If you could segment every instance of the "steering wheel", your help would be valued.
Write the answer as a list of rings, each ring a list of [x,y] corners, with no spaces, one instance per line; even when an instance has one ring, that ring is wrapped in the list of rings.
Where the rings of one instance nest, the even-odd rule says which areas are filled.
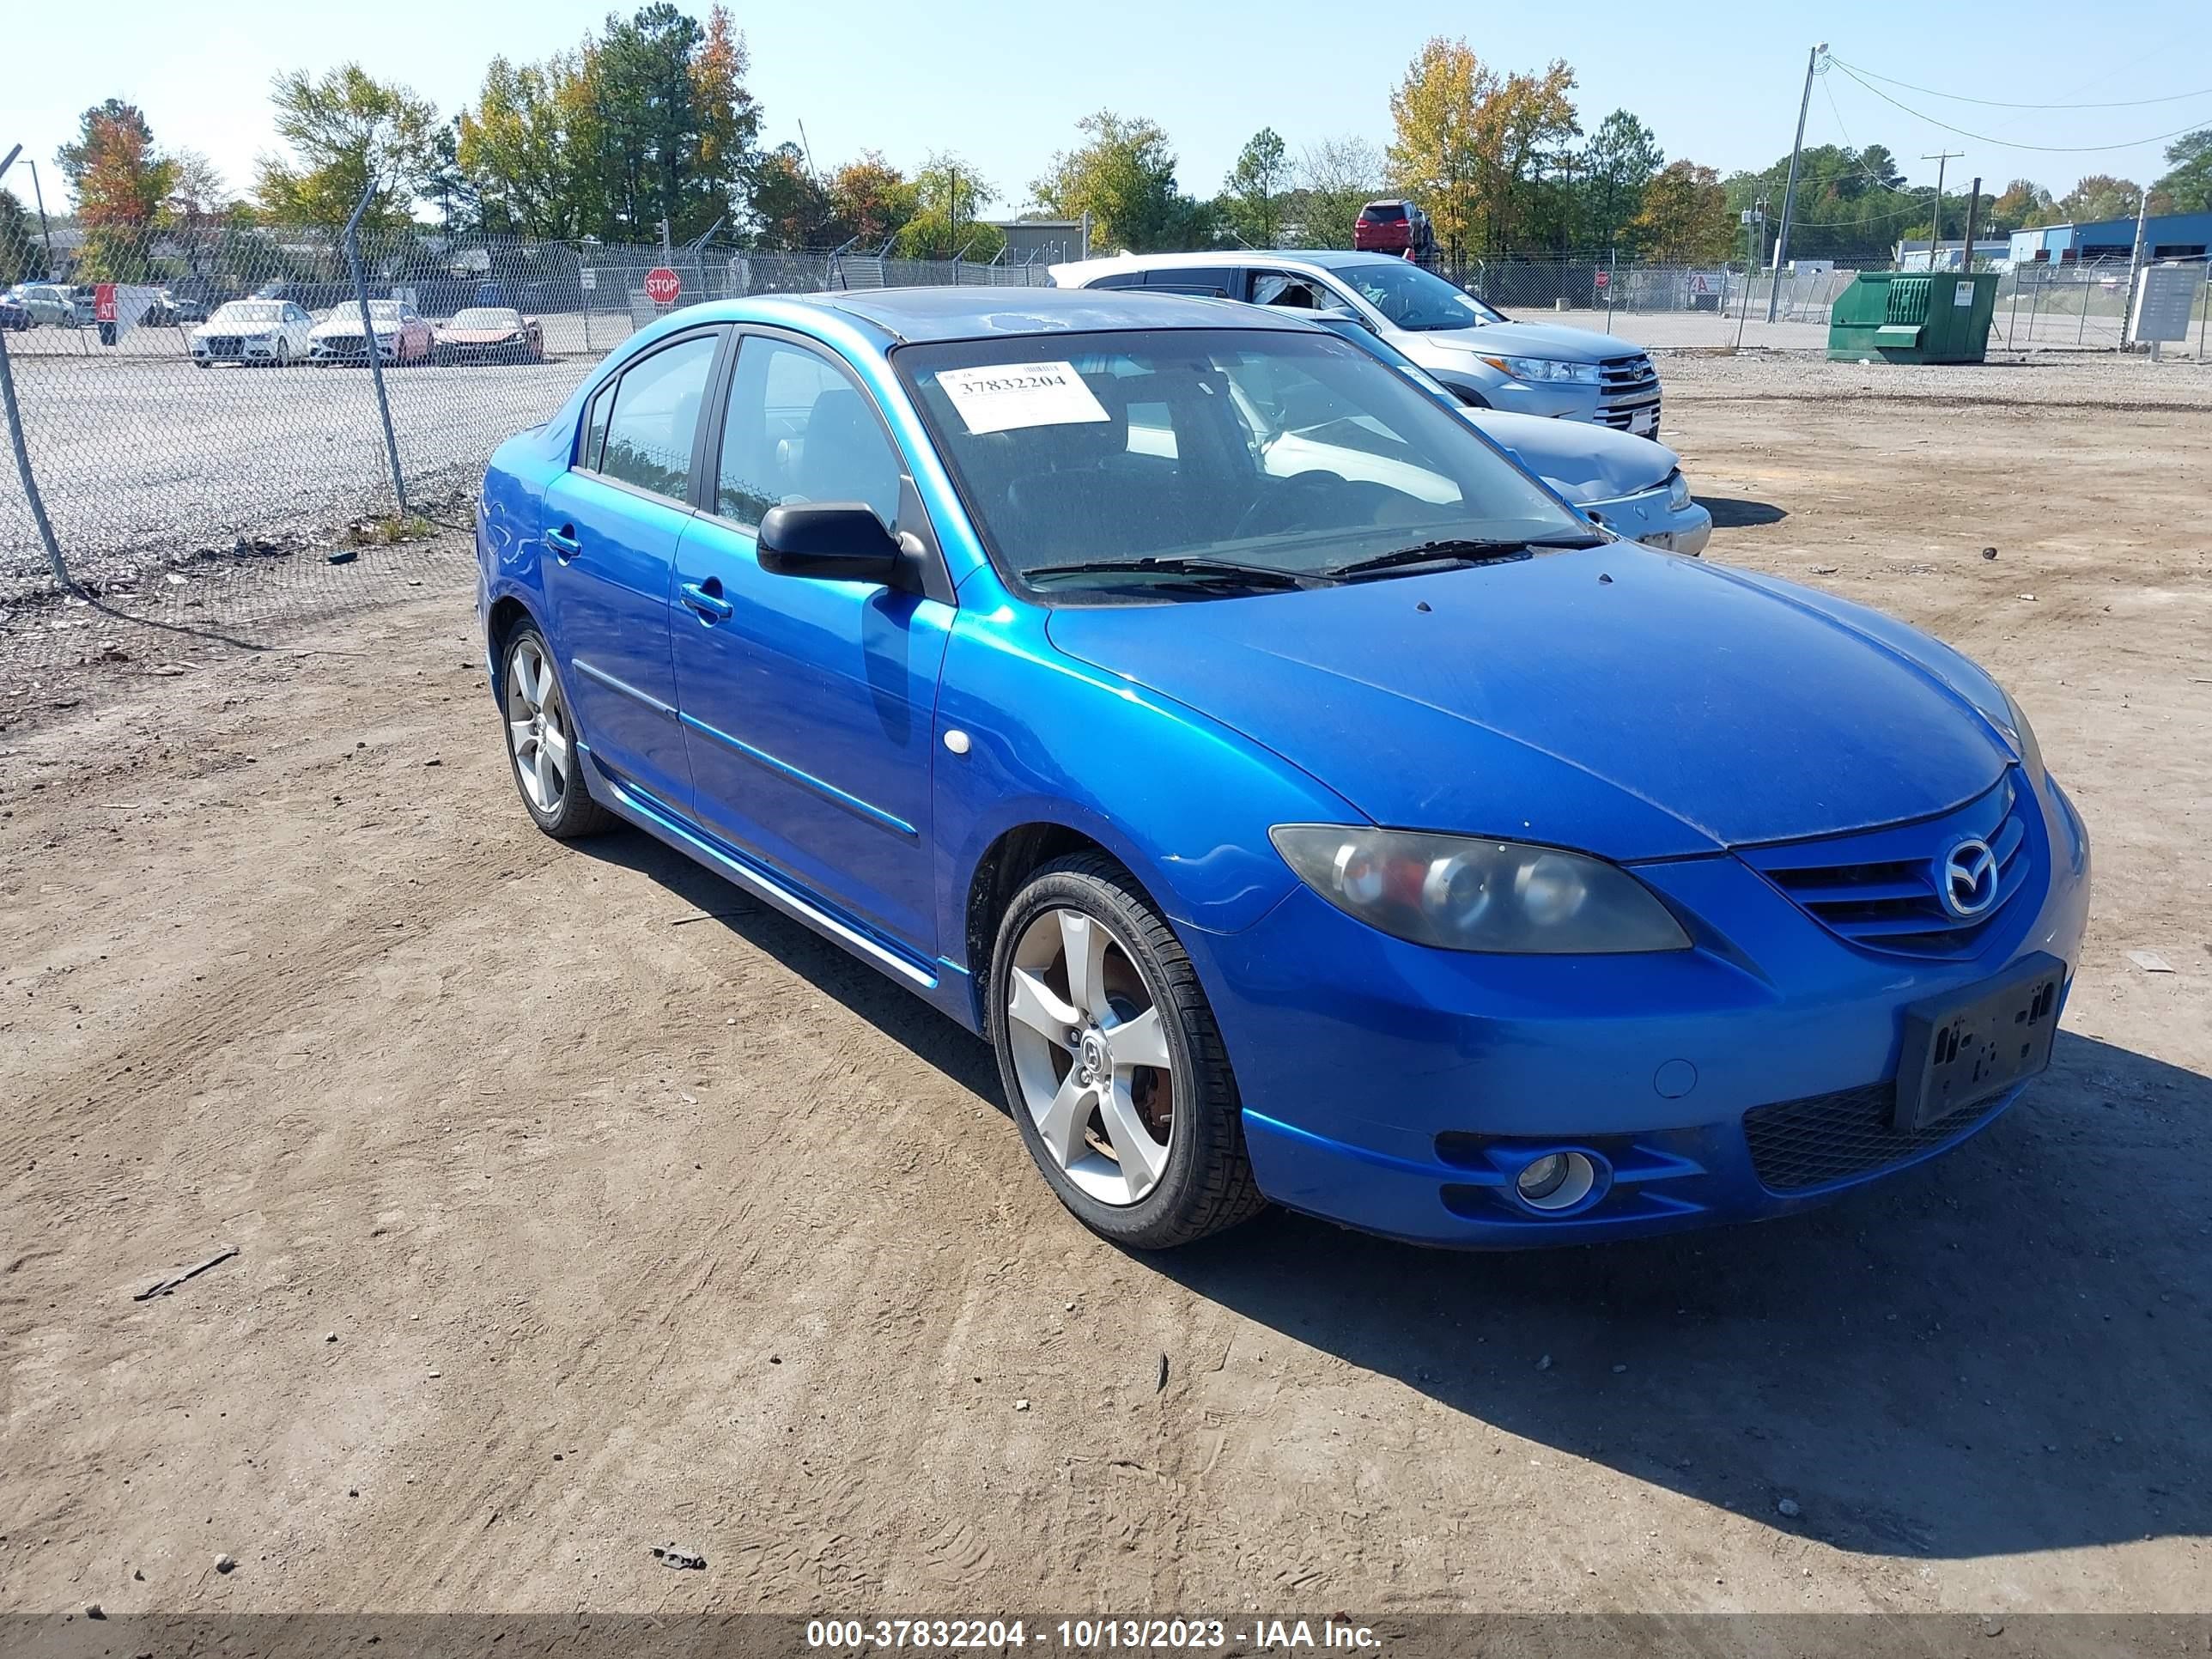
[[[1332,495],[1350,482],[1340,475],[1333,471],[1316,471],[1299,473],[1262,490],[1243,513],[1228,538],[1233,541],[1264,530],[1283,527],[1273,520],[1284,519],[1310,503],[1317,505],[1321,495]]]

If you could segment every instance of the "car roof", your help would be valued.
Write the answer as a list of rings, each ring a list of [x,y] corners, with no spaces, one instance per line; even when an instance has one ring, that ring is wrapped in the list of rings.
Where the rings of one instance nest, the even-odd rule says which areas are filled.
[[[1078,283],[1118,270],[1162,270],[1262,265],[1338,270],[1360,266],[1405,263],[1397,254],[1326,249],[1298,250],[1259,250],[1241,248],[1208,252],[1118,255],[1054,265],[1051,268],[1055,279],[1071,278]]]
[[[1160,293],[1036,287],[1018,289],[937,287],[824,293],[795,297],[803,304],[842,313],[872,325],[901,343],[943,342],[1000,337],[1133,329],[1236,327],[1299,329],[1313,326],[1292,317],[1268,317],[1241,306],[1228,313],[1215,301]]]

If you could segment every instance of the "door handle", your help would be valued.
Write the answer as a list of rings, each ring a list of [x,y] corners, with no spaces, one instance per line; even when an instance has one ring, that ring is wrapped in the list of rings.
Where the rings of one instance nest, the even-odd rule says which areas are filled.
[[[719,588],[719,581],[710,579],[708,586],[695,583],[684,584],[680,590],[682,603],[708,623],[729,619],[734,616],[734,605],[709,587]]]
[[[563,562],[576,556],[580,550],[580,542],[574,533],[573,525],[565,525],[558,530],[549,530],[544,532],[544,540]]]

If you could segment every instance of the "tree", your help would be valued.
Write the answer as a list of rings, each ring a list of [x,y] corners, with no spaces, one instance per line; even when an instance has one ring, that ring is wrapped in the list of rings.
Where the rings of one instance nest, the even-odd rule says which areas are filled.
[[[1248,140],[1225,180],[1219,210],[1230,230],[1249,246],[1269,248],[1279,246],[1284,198],[1291,177],[1284,140],[1271,128],[1264,128]]]
[[[815,179],[799,144],[786,142],[763,155],[757,163],[750,196],[750,212],[757,244],[770,250],[800,250],[821,245],[832,214],[826,190]]]
[[[2165,157],[2171,169],[2153,187],[2154,199],[2160,201],[2163,211],[2183,213],[2212,212],[2212,126],[2185,134],[2167,147]]]
[[[709,209],[726,222],[736,219],[741,212],[759,156],[758,136],[761,119],[759,106],[743,82],[750,61],[744,34],[734,28],[729,11],[719,3],[710,8],[704,33],[690,62],[692,88],[699,125],[695,169],[702,213]]]
[[[1382,190],[1384,169],[1383,158],[1370,142],[1354,134],[1322,141],[1306,149],[1300,158],[1297,186],[1285,204],[1285,219],[1297,225],[1297,245],[1314,248],[1349,248],[1352,246],[1354,226],[1361,208]]]
[[[39,280],[47,276],[44,250],[40,242],[37,229],[18,198],[10,191],[0,189],[0,285]]]
[[[188,149],[178,150],[168,159],[173,172],[166,211],[175,222],[187,230],[198,230],[227,219],[237,204],[221,169],[203,152]]]
[[[129,282],[144,281],[150,270],[152,233],[170,193],[174,176],[173,165],[155,155],[149,130],[133,111],[127,117],[95,113],[90,119],[75,183],[79,220],[87,234],[78,266],[81,277]]]
[[[1536,191],[1528,189],[1532,172],[1541,163],[1561,155],[1579,130],[1569,94],[1575,84],[1571,70],[1557,59],[1540,74],[1502,76],[1484,64],[1465,41],[1435,37],[1424,45],[1391,100],[1395,134],[1389,153],[1394,182],[1428,210],[1444,252],[1452,264],[1462,264],[1478,249],[1498,251],[1510,247],[1534,221]]]
[[[557,54],[538,64],[516,65],[497,56],[489,64],[477,105],[458,119],[456,156],[485,230],[567,239],[598,229],[599,222],[579,187],[588,137],[575,131],[578,115],[589,121],[590,92],[580,85],[583,71],[581,54]]]
[[[149,154],[153,150],[153,133],[137,107],[124,100],[111,97],[82,112],[76,141],[59,146],[55,154],[55,163],[74,192],[79,190],[101,131],[112,135],[118,129],[133,131]]]
[[[1176,160],[1164,131],[1153,122],[1102,110],[1078,123],[1091,142],[1054,155],[1050,170],[1030,186],[1038,201],[1054,214],[1071,219],[1090,213],[1094,246],[1146,252],[1183,247],[1205,239],[1210,216],[1205,206],[1182,194],[1175,177]]]
[[[839,241],[853,238],[863,247],[872,251],[891,239],[915,217],[918,206],[918,186],[877,151],[869,150],[839,167],[828,180],[829,207]]]
[[[2135,182],[2110,175],[2094,174],[2081,178],[2072,190],[2057,203],[2057,211],[2063,222],[2083,223],[2135,216],[2142,191]]]
[[[1580,158],[1586,224],[1591,246],[1603,247],[1613,242],[1622,227],[1640,210],[1644,190],[1665,161],[1664,154],[1653,135],[1637,117],[1624,109],[1609,113],[1595,130]]]
[[[1645,187],[1642,206],[1630,225],[1642,255],[1662,264],[1716,264],[1728,258],[1736,228],[1716,170],[1679,160],[1663,168]]]
[[[277,223],[343,224],[366,190],[371,193],[362,223],[398,228],[411,222],[411,209],[434,161],[433,137],[440,124],[435,106],[405,87],[374,80],[357,63],[347,63],[316,79],[302,70],[279,74],[272,83],[276,131],[292,152],[290,158],[265,156],[260,161],[255,194],[264,216]]]
[[[901,258],[942,259],[957,258],[981,262],[994,261],[1006,246],[1005,234],[996,227],[979,221],[978,210],[998,199],[996,191],[960,157],[946,153],[933,153],[914,179],[915,210],[899,233],[895,251]]]
[[[2056,214],[2056,203],[2047,190],[2030,179],[2016,179],[2009,182],[1991,204],[1989,223],[1992,232],[2013,230],[2046,221]]]

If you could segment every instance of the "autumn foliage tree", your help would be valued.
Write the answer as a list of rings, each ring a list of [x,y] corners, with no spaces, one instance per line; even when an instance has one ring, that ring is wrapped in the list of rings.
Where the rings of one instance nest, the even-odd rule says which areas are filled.
[[[1540,73],[1502,75],[1485,64],[1465,42],[1436,37],[1425,43],[1390,100],[1395,133],[1388,155],[1394,182],[1429,211],[1445,255],[1456,264],[1480,252],[1509,249],[1526,240],[1535,206],[1533,174],[1540,161],[1565,154],[1581,132],[1571,98],[1575,75],[1564,62],[1555,60]]]
[[[1642,206],[1628,225],[1641,257],[1661,264],[1717,264],[1729,258],[1736,226],[1716,169],[1679,160],[1662,168],[1644,188]]]
[[[175,166],[155,154],[149,129],[134,109],[123,115],[105,110],[88,112],[74,183],[79,218],[87,235],[78,271],[85,280],[143,281],[152,267],[151,234],[162,215],[174,182]]]

